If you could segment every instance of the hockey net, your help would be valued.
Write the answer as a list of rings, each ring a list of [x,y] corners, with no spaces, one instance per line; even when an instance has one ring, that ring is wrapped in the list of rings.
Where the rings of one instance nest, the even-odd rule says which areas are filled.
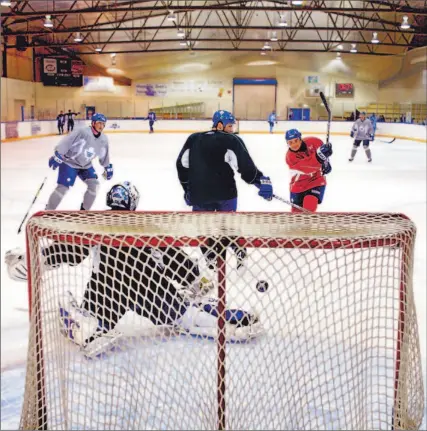
[[[399,214],[200,213],[87,212],[41,212],[32,217],[27,225],[27,258],[29,266],[30,328],[26,386],[21,422],[22,429],[323,429],[327,430],[358,429],[418,429],[422,420],[424,400],[416,313],[413,295],[413,274],[415,227],[410,220]],[[116,327],[123,335],[114,347],[95,358],[89,358],[61,332],[58,303],[69,290],[80,303],[93,269],[95,256],[90,255],[79,264],[46,268],[42,251],[54,243],[71,245],[76,259],[84,246],[102,246],[115,259],[107,271],[127,286],[132,281],[124,276],[130,271],[138,279],[137,267],[127,268],[121,262],[136,249],[164,250],[171,247],[183,250],[199,263],[201,274],[213,281],[214,288],[205,295],[218,299],[216,335],[208,338],[191,336],[177,325],[156,325],[133,311],[127,311]],[[245,343],[229,343],[224,308],[249,309],[258,316],[264,331]],[[199,247],[214,245],[216,269],[208,269]],[[248,251],[245,267],[238,270],[233,244]],[[256,288],[259,280],[266,280],[270,285],[263,293]],[[152,310],[159,304],[149,303],[147,295],[145,306]],[[136,295],[129,294],[129,305]]]

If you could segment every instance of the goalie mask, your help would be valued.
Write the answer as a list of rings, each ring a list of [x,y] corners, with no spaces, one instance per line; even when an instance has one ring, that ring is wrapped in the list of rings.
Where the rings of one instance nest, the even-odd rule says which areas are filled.
[[[17,281],[27,281],[28,271],[27,272],[26,257],[24,251],[18,248],[11,250],[7,251],[5,255],[5,263],[7,267],[8,274],[11,279]]]
[[[138,191],[134,185],[127,181],[119,184],[114,185],[107,194],[106,203],[107,206],[114,210],[129,210],[133,211],[137,208],[139,201],[140,195]]]

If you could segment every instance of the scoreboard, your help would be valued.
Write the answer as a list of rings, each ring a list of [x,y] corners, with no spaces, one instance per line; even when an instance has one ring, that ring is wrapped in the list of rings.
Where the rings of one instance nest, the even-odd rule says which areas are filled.
[[[83,86],[83,73],[84,63],[78,60],[63,58],[44,57],[42,63],[42,68],[41,73],[42,81],[45,86],[58,86],[79,87]]]
[[[354,87],[352,83],[336,83],[335,86],[335,97],[353,97],[354,95]]]

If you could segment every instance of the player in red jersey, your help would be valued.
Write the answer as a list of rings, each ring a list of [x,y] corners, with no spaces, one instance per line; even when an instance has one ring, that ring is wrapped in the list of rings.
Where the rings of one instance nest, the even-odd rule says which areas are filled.
[[[329,144],[324,144],[320,139],[313,137],[308,137],[303,140],[299,131],[295,129],[287,130],[285,137],[289,148],[286,155],[286,162],[292,174],[290,185],[290,199],[292,203],[310,211],[315,212],[318,205],[322,203],[326,185],[326,176],[332,169],[328,158],[332,155],[332,146]],[[299,212],[298,208],[292,207],[292,212]]]

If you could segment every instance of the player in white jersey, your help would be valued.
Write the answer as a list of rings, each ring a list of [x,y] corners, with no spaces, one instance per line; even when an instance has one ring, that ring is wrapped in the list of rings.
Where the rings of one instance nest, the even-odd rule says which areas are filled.
[[[84,195],[80,210],[89,210],[92,206],[95,200],[99,184],[97,175],[91,161],[97,156],[99,159],[100,163],[104,168],[104,178],[110,180],[113,175],[113,167],[109,159],[109,147],[108,138],[102,132],[105,127],[107,119],[103,114],[97,113],[92,116],[91,126],[77,129],[70,134],[61,139],[55,148],[55,153],[49,160],[49,166],[54,170],[59,167],[57,186],[51,195],[46,206],[46,210],[52,210],[56,209],[69,189],[74,185],[77,175],[87,186],[87,190]]]
[[[372,159],[371,151],[369,147],[370,142],[374,139],[374,129],[370,120],[366,118],[366,112],[361,112],[359,117],[354,124],[351,131],[350,136],[355,139],[349,160],[350,162],[353,161],[361,142],[363,141],[363,146],[369,163]]]

